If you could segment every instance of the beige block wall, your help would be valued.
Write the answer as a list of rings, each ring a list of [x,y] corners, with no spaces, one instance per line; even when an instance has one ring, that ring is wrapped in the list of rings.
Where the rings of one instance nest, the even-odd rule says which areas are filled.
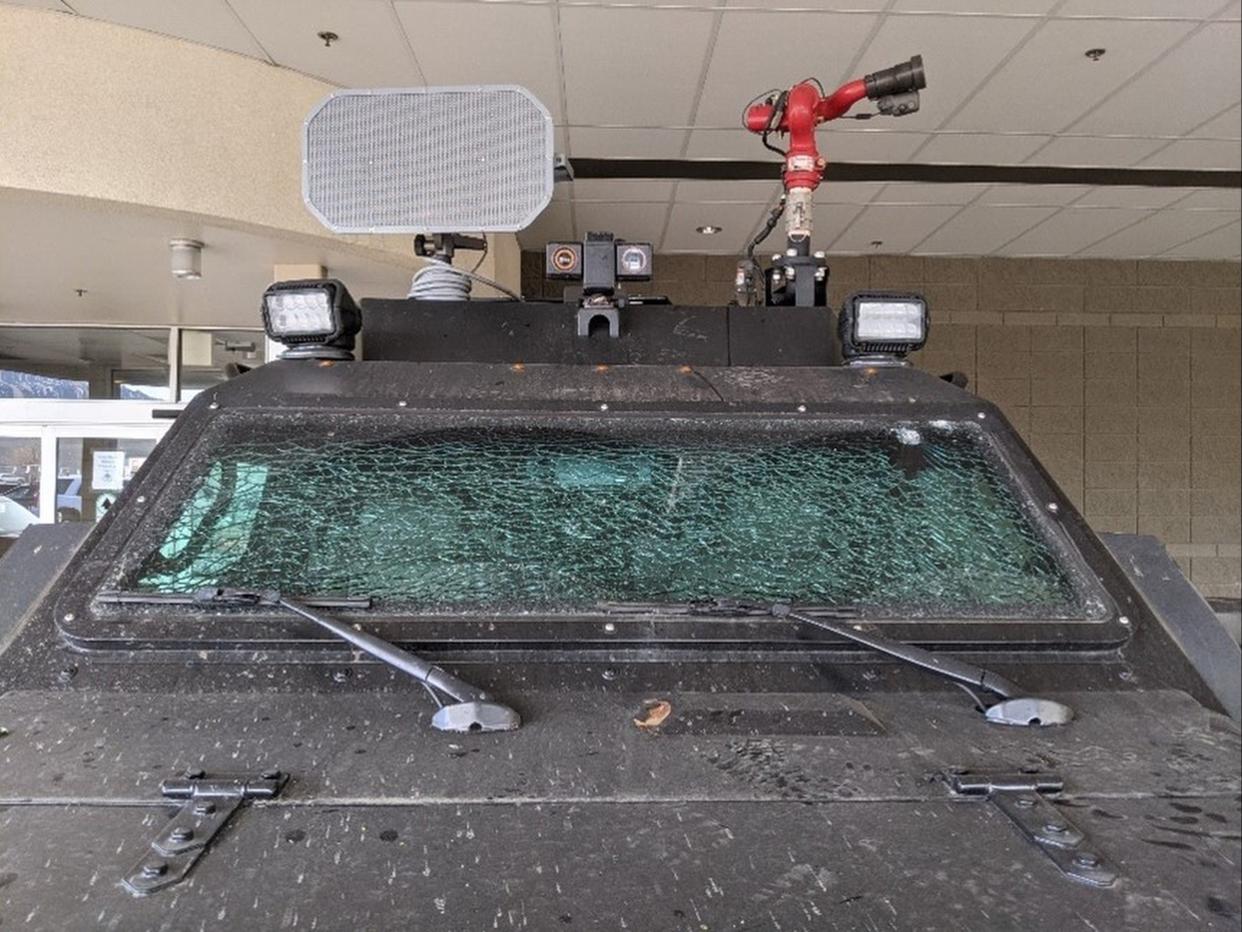
[[[970,377],[970,389],[998,404],[1096,530],[1152,534],[1160,538],[1205,596],[1242,596],[1242,295],[1238,263],[1036,259],[934,258],[895,256],[848,257],[831,260],[831,302],[837,307],[850,291],[868,288],[912,288],[928,298],[933,323],[927,347],[913,358],[917,366],[938,374],[958,370]],[[641,292],[667,295],[676,303],[715,305],[731,301],[735,260],[724,256],[668,255],[655,258],[656,279]],[[523,254],[523,287],[528,296],[555,296],[561,286],[542,282],[543,254]]]

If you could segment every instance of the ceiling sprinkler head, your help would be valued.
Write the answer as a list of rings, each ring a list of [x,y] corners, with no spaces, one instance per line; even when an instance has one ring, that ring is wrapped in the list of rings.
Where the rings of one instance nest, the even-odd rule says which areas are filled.
[[[714,225],[709,224],[698,226],[696,229],[699,234],[707,236],[716,235],[722,231],[722,227]]]
[[[1106,53],[1106,49],[1096,47],[1098,48],[1091,48],[1084,53],[1087,58],[1094,62],[1099,61]]]

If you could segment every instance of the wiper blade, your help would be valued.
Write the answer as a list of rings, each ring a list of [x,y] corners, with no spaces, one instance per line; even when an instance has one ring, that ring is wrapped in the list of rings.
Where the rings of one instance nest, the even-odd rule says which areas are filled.
[[[797,610],[784,602],[768,606],[769,614],[821,629],[907,663],[967,686],[982,689],[1001,697],[1001,701],[985,709],[985,715],[992,722],[1015,725],[1044,725],[1065,724],[1073,718],[1073,710],[1061,703],[1041,698],[1024,696],[1020,687],[1004,677],[961,659],[938,654],[900,640],[861,630],[857,627]]]
[[[487,693],[421,657],[361,629],[316,612],[309,602],[286,596],[275,590],[247,590],[216,587],[208,587],[189,593],[113,593],[128,604],[187,604],[279,607],[313,623],[379,660],[407,674],[425,686],[440,706],[432,720],[433,727],[443,731],[472,732],[513,730],[521,726],[520,718],[514,710],[493,700]],[[437,691],[453,698],[455,703],[447,705],[440,704]],[[369,607],[372,599],[343,600],[362,603],[359,607]]]
[[[640,601],[598,602],[595,606],[596,610],[612,615],[670,615],[735,617],[756,616],[771,616],[771,604],[732,598],[714,597],[709,598],[677,602]],[[858,608],[851,606],[801,606],[800,612],[820,617],[843,618],[854,618],[859,616]]]
[[[198,598],[198,592],[148,592],[124,590],[102,590],[96,594],[96,601],[103,604],[176,605],[202,604],[205,600]],[[296,596],[300,604],[320,608],[353,609],[371,609],[375,600],[370,596],[357,597],[337,596],[326,594]],[[270,600],[263,601],[264,592],[257,590],[206,590],[230,592],[236,597],[230,604],[276,604]],[[252,596],[248,601],[244,596]]]

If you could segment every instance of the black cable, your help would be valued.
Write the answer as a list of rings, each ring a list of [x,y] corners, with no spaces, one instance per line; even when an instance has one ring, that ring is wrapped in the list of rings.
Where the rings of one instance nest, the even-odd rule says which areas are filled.
[[[753,261],[755,248],[770,235],[785,210],[786,202],[786,195],[782,194],[777,205],[770,213],[764,226],[750,243],[747,248],[746,253],[747,259]]]

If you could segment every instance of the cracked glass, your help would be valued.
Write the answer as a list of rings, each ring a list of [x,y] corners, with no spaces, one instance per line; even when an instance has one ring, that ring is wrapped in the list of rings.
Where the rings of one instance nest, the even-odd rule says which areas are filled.
[[[231,430],[201,456],[154,549],[128,575],[128,586],[141,591],[186,592],[205,586],[275,589],[291,594],[371,595],[385,605],[420,612],[584,611],[602,602],[681,602],[719,597],[858,607],[899,617],[1078,618],[1099,614],[981,431],[951,425],[730,426],[683,422],[565,427],[476,424],[430,429],[360,418],[332,425],[276,424],[263,431]]]

